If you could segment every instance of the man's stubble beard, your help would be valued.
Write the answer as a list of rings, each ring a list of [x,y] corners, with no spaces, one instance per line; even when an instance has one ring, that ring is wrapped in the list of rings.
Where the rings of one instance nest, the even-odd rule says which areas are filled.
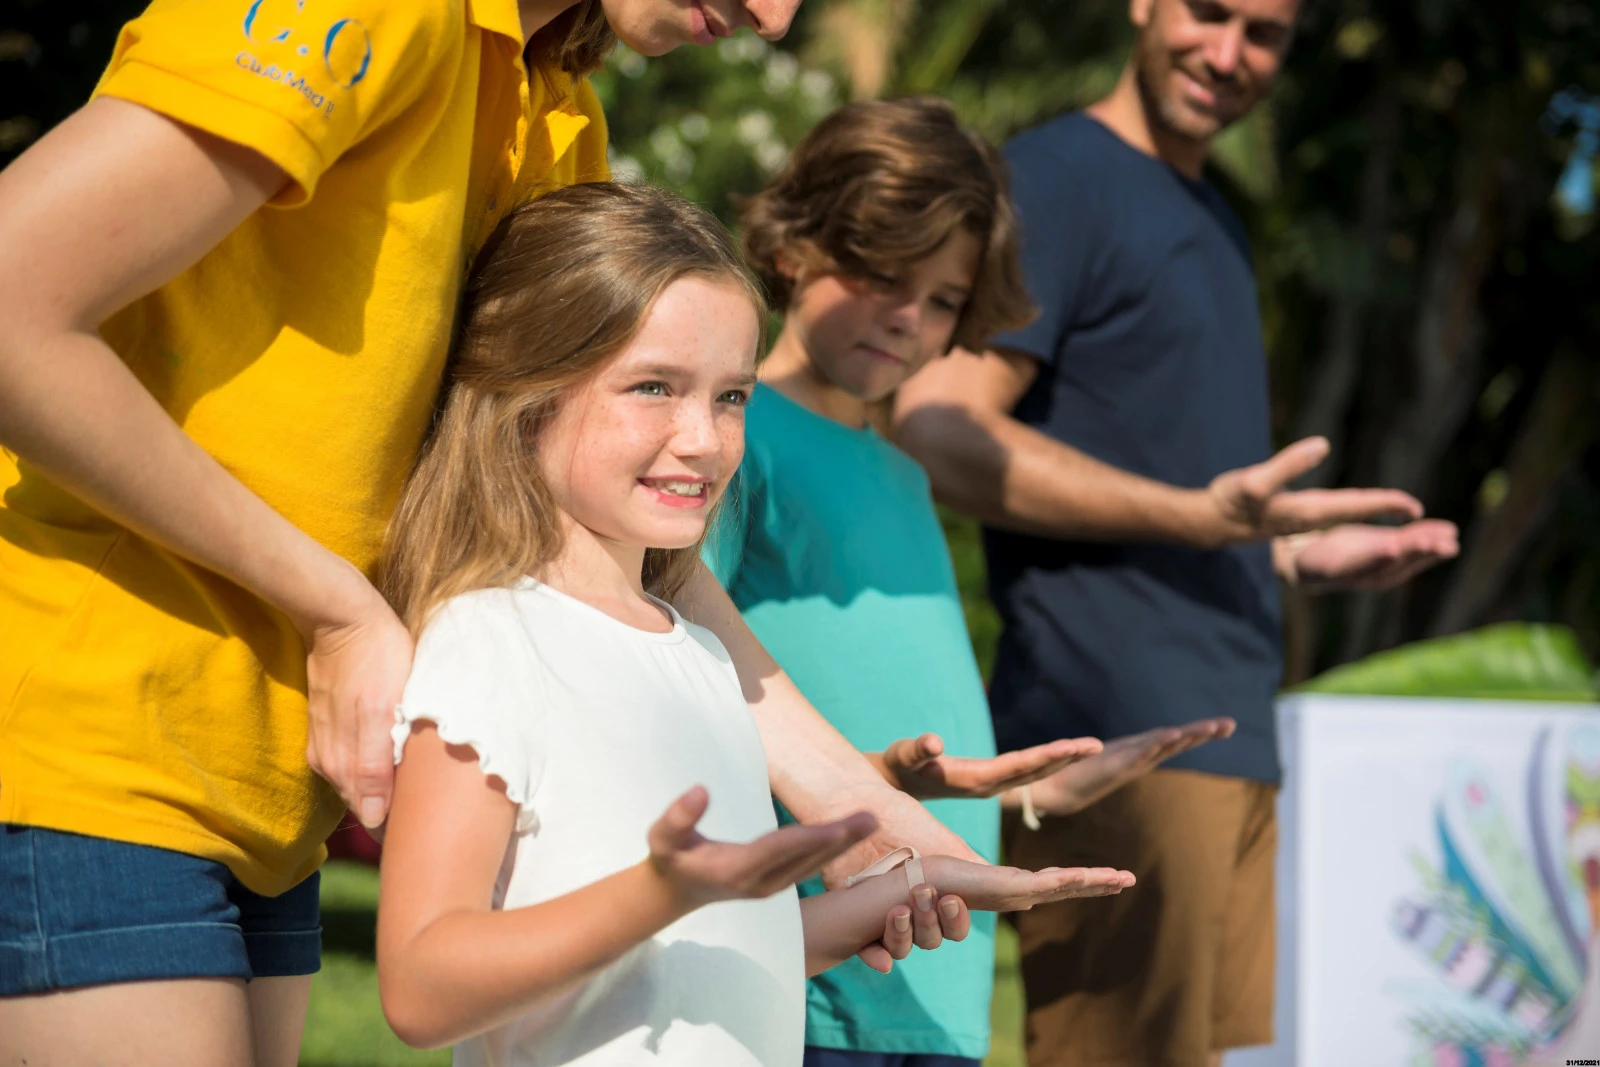
[[[1163,90],[1163,86],[1152,84],[1154,66],[1164,70],[1169,79],[1179,69],[1163,56],[1152,58],[1141,43],[1137,48],[1135,67],[1136,80],[1147,119],[1162,135],[1206,147],[1217,134],[1247,113],[1248,107],[1238,116],[1224,121],[1221,117],[1200,115]]]

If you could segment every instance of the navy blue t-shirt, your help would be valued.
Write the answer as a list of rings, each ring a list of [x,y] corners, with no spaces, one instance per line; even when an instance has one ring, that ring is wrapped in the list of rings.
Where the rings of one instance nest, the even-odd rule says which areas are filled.
[[[1091,117],[1076,112],[1020,135],[1006,147],[1020,219],[1025,275],[1042,316],[1028,327],[996,338],[991,346],[1037,358],[1041,372],[1014,411],[1018,420],[1113,466],[1174,485],[1199,488],[1225,471],[1265,460],[1271,448],[1265,359],[1253,273],[1243,228],[1213,189],[1138,151]],[[1232,715],[1240,725],[1235,737],[1192,750],[1169,765],[1268,781],[1279,780],[1272,705],[1281,674],[1280,605],[1267,544],[1210,551],[1156,543],[1109,544],[1048,539],[988,528],[984,531],[992,596],[1004,622],[990,694],[999,746],[1004,751],[1077,734],[1109,738],[1214,715]]]

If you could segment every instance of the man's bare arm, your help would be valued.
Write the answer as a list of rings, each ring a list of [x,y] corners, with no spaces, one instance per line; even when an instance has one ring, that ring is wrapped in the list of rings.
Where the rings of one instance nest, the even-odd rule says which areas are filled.
[[[1114,467],[1018,422],[1011,413],[1038,373],[1038,364],[1027,355],[993,351],[975,354],[958,349],[914,375],[897,393],[894,415],[896,441],[926,467],[938,498],[991,524],[1041,536],[1101,541],[1157,541],[1211,548],[1362,520],[1418,518],[1421,506],[1403,491],[1358,489],[1287,491],[1284,487],[1326,457],[1327,441],[1312,437],[1289,446],[1264,463],[1224,473],[1204,488],[1176,487]]]

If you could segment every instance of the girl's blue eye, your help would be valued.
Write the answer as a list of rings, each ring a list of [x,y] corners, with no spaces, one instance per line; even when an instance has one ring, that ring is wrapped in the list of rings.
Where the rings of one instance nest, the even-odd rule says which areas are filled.
[[[643,395],[652,396],[664,396],[666,392],[666,387],[664,383],[658,381],[642,382],[634,387],[635,391]]]
[[[943,299],[935,299],[933,304],[941,310],[954,314],[960,312],[960,307],[956,304],[950,301]]]
[[[728,403],[742,407],[747,403],[749,394],[744,390],[735,389],[725,392],[718,398],[719,402]]]

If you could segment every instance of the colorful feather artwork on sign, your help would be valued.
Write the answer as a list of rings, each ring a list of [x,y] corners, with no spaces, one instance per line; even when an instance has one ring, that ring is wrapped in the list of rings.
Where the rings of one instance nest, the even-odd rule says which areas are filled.
[[[1419,1044],[1409,1067],[1548,1067],[1600,1055],[1600,774],[1600,723],[1542,730],[1532,745],[1521,781],[1496,781],[1476,760],[1457,759],[1435,809],[1438,860],[1419,854],[1414,857],[1421,891],[1398,902],[1392,913],[1392,932],[1427,962],[1434,980],[1402,991],[1412,1006],[1408,1018]]]

